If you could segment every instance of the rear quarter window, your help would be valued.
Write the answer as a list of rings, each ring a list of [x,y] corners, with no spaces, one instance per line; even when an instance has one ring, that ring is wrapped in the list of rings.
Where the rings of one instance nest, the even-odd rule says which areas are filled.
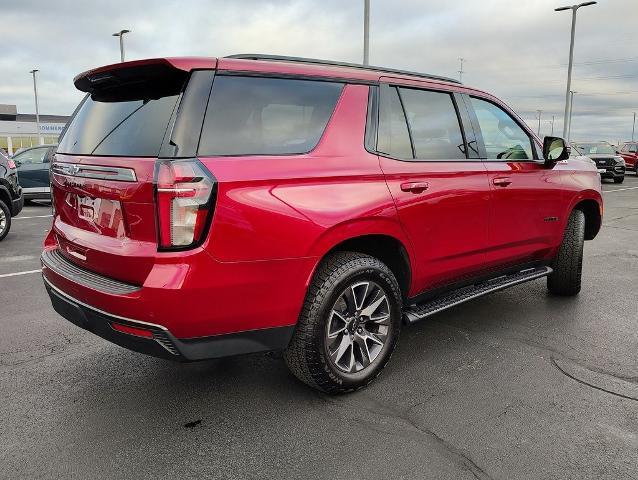
[[[308,153],[317,145],[334,110],[343,89],[342,83],[324,81],[218,75],[214,81],[211,95],[204,121],[198,154],[204,156],[261,155],[279,155]]]

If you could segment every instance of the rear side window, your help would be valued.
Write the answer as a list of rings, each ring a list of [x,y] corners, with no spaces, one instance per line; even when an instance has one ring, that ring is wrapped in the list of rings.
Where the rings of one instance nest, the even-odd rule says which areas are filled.
[[[157,156],[179,95],[175,94],[158,98],[142,100],[116,101],[112,100],[102,101],[88,96],[80,107],[63,136],[57,150],[59,153],[87,155],[128,156]]]
[[[451,95],[447,93],[406,88],[400,88],[400,92],[411,133],[416,158],[422,160],[447,160],[466,159],[464,142],[459,121]]]
[[[334,110],[343,88],[342,83],[309,80],[230,76],[220,75],[215,78],[209,103],[206,113],[198,153],[204,156],[249,155],[278,155],[307,153],[317,145]]]
[[[382,95],[379,116],[378,139],[377,150],[392,157],[402,159],[413,159],[413,153],[409,133],[403,108],[396,87],[389,87]]]
[[[477,117],[488,159],[511,160],[524,160],[533,158],[531,141],[529,136],[509,114],[494,104],[471,96],[471,102]]]

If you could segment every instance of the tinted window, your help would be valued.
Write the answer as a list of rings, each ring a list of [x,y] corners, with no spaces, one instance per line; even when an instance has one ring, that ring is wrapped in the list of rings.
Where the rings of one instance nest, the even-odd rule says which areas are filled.
[[[629,151],[633,153],[636,153],[638,150],[638,146],[636,145],[632,145],[629,147]]]
[[[226,76],[217,76],[214,81],[211,96],[205,117],[199,149],[199,155],[230,155],[297,154],[311,151],[318,143],[332,113],[343,88],[343,83],[290,79]]]
[[[150,100],[118,101],[99,101],[88,97],[81,106],[64,134],[57,151],[61,153],[92,155],[136,156],[157,156],[172,113],[179,95],[172,95]]]
[[[477,117],[487,154],[487,159],[517,160],[522,159],[533,159],[533,152],[530,137],[514,120],[511,116],[499,107],[489,102],[477,98],[471,97],[471,101]]]
[[[400,92],[412,136],[416,158],[426,160],[466,159],[464,143],[457,114],[450,94],[439,92],[402,88]]]
[[[382,91],[382,99],[380,108],[377,151],[396,158],[413,158],[413,154],[407,125],[403,109],[396,88],[390,87]]]

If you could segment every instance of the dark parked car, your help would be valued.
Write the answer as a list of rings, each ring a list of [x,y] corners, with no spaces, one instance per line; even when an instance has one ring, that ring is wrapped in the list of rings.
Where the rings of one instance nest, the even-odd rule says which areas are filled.
[[[602,179],[611,179],[616,183],[620,184],[624,181],[625,171],[625,160],[617,152],[613,146],[605,142],[580,142],[576,143],[572,143],[572,147],[581,155],[589,157],[596,165]]]
[[[513,111],[493,95],[437,76],[313,60],[263,56],[244,56],[232,58],[155,59],[121,63],[86,72],[74,78],[76,87],[87,94],[63,136],[51,168],[54,215],[42,256],[44,282],[55,310],[75,324],[124,347],[165,358],[190,361],[268,350],[282,350],[290,370],[308,385],[333,394],[363,387],[375,378],[389,360],[404,322],[413,323],[473,298],[546,276],[548,289],[554,295],[575,295],[580,291],[583,242],[597,236],[603,211],[600,178],[592,162],[571,158],[562,138],[546,137],[542,142]]]
[[[18,171],[19,182],[23,190],[25,200],[50,200],[50,187],[49,170],[51,163],[52,156],[55,154],[56,145],[41,145],[23,150],[12,157],[17,167]]]
[[[11,224],[11,218],[19,214],[23,207],[23,201],[22,191],[18,181],[15,162],[0,152],[0,241],[4,239],[10,230]]]

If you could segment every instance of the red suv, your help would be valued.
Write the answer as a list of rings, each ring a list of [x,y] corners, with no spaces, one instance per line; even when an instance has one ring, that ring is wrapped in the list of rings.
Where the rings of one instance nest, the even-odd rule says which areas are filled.
[[[63,135],[50,171],[55,212],[42,257],[44,281],[55,310],[75,324],[124,347],[164,358],[190,361],[263,351],[281,351],[294,374],[308,385],[332,393],[354,390],[372,381],[389,360],[403,323],[412,323],[467,300],[546,275],[550,293],[572,296],[580,291],[583,240],[593,239],[601,227],[602,205],[599,174],[592,162],[570,158],[561,138],[546,137],[543,144],[509,108],[493,96],[450,79],[410,72],[289,57],[239,55],[228,58],[172,58],[127,62],[91,70],[74,78],[75,87],[87,93]]]
[[[627,142],[623,144],[623,145],[619,153],[624,159],[627,170],[633,170],[638,176],[638,142]]]

